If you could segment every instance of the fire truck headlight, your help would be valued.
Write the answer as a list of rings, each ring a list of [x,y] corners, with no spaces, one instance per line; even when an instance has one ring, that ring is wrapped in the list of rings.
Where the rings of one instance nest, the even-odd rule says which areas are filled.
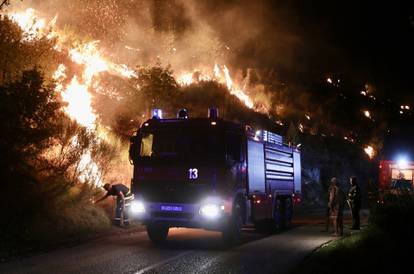
[[[205,204],[201,206],[200,210],[200,214],[205,217],[210,219],[214,219],[220,216],[220,206],[217,204]]]
[[[133,201],[131,204],[131,212],[135,214],[141,214],[145,213],[145,207],[143,202],[141,201]]]

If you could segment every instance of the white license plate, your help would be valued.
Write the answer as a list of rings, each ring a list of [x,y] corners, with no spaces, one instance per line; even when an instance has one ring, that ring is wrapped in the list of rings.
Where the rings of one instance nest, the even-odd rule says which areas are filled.
[[[178,212],[182,212],[182,206],[166,205],[161,205],[161,211],[169,211]]]

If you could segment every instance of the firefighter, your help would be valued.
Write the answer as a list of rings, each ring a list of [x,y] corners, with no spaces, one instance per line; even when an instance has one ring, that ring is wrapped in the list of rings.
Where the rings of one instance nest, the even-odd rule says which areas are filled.
[[[330,214],[331,216],[330,207],[330,203],[329,201],[332,185],[331,181],[329,184],[328,191],[328,199],[326,209],[325,218],[326,216],[325,229],[321,231],[324,232],[329,232],[330,225],[331,223],[331,219]]]
[[[116,210],[114,221],[115,226],[121,226],[121,221],[123,216],[123,222],[124,226],[129,226],[129,215],[128,213],[130,204],[133,198],[133,196],[130,191],[129,188],[122,184],[112,184],[106,183],[103,187],[107,192],[105,196],[100,199],[96,201],[96,203],[100,202],[104,200],[109,196],[116,196],[117,199]]]
[[[359,213],[361,206],[361,194],[360,189],[357,183],[357,178],[354,176],[350,176],[350,181],[351,187],[348,194],[347,201],[351,211],[352,217],[352,227],[351,229],[355,230],[359,230],[360,228],[360,218]]]
[[[333,224],[334,232],[333,236],[342,236],[343,234],[343,212],[345,200],[345,195],[340,187],[339,187],[337,179],[335,177],[331,179],[331,185],[329,191],[329,199],[330,217],[332,221]]]

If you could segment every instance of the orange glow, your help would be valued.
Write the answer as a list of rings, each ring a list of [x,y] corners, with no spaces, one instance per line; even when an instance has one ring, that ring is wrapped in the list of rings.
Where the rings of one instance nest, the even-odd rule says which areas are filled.
[[[80,124],[90,129],[94,129],[96,117],[91,107],[91,96],[88,91],[88,86],[84,84],[79,83],[76,76],[75,76],[70,83],[66,88],[61,94],[64,101],[69,104],[65,107],[65,112],[72,118],[74,119]]]
[[[29,37],[38,37],[44,34],[45,28],[47,24],[46,23],[45,19],[41,19],[35,14],[35,10],[31,8],[29,8],[24,11],[20,12],[14,12],[9,14],[10,17],[20,26],[23,31],[28,37],[27,39],[32,39]]]
[[[178,83],[182,85],[190,85],[193,81],[193,73],[185,73],[181,74],[178,78]]]
[[[225,77],[227,86],[230,91],[230,93],[234,95],[240,99],[247,107],[252,109],[254,105],[253,102],[245,92],[241,89],[234,85],[233,86],[233,82],[230,76],[230,73],[227,67],[225,66],[223,66],[223,70]]]
[[[301,132],[303,133],[304,132],[304,128],[303,124],[300,123],[298,127]]]
[[[373,147],[369,145],[368,145],[364,148],[364,151],[368,156],[370,159],[373,159],[376,153]]]
[[[222,70],[216,63],[211,71],[211,69],[196,70],[196,72],[200,74],[195,80],[194,77],[194,72],[183,72],[177,75],[178,83],[182,85],[189,85],[196,81],[205,81],[214,80],[220,83],[225,84],[228,89],[232,95],[234,95],[249,108],[252,109],[254,108],[254,104],[252,100],[249,96],[244,89],[240,88],[237,84],[235,84],[230,74],[230,72],[227,66],[223,65]],[[255,111],[263,112],[260,108],[256,108]]]

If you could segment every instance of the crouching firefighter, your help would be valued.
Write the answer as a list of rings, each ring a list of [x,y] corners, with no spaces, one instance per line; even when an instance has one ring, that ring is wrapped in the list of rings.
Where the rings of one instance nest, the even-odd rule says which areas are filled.
[[[106,183],[103,187],[107,192],[105,196],[96,201],[96,203],[105,200],[109,196],[116,196],[116,209],[114,221],[114,225],[121,226],[122,218],[124,226],[129,226],[129,208],[134,195],[130,192],[129,188],[122,184],[112,184]]]

